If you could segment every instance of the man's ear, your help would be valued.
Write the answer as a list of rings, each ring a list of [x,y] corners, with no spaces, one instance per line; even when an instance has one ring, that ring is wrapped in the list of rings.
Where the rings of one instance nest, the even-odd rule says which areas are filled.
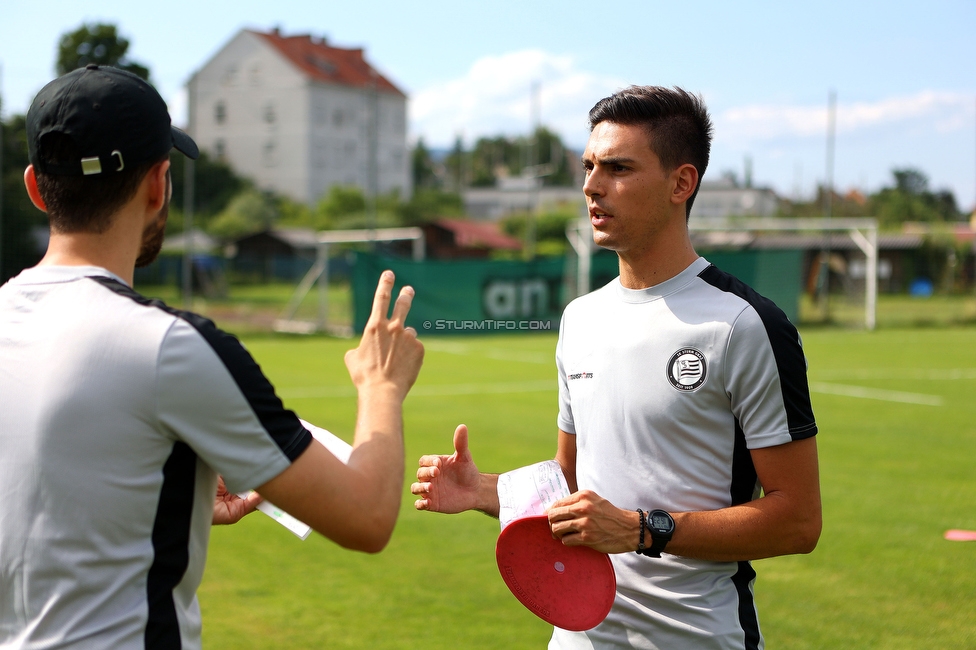
[[[672,178],[674,182],[671,198],[672,203],[678,204],[685,203],[690,199],[698,185],[699,175],[697,169],[690,163],[682,164],[672,172]]]
[[[158,163],[150,168],[143,182],[148,183],[148,188],[147,197],[148,203],[147,208],[152,212],[159,212],[168,199],[168,195],[167,174],[170,167],[170,162],[168,159]]]
[[[37,186],[37,182],[33,166],[29,164],[24,173],[24,181],[29,196],[33,204],[41,211],[47,212],[46,204],[41,196]]]

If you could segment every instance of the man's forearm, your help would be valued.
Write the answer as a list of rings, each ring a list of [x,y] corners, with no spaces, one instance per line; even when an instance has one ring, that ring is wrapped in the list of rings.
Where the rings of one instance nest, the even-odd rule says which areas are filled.
[[[381,517],[388,519],[391,530],[399,511],[404,474],[404,456],[402,398],[395,389],[381,387],[361,390],[359,395],[356,431],[348,466],[362,474],[364,483],[361,487],[369,496],[370,508],[375,509]]]
[[[807,506],[795,507],[778,494],[772,494],[742,505],[715,511],[676,513],[670,513],[675,520],[675,532],[664,552],[691,558],[718,561],[736,561],[753,560],[791,554],[812,552],[819,538],[821,526],[820,509]]]

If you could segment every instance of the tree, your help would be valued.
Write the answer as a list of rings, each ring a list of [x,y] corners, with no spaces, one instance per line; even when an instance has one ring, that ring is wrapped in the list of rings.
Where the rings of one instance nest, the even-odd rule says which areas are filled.
[[[469,156],[470,182],[473,187],[495,187],[500,176],[516,176],[521,172],[524,156],[521,155],[521,144],[517,141],[500,136],[492,138],[479,138]]]
[[[211,159],[206,152],[201,151],[199,157],[194,163],[194,221],[205,229],[214,216],[224,211],[237,194],[254,187],[250,181],[239,176],[223,161]],[[182,155],[170,155],[173,192],[171,203],[171,215],[177,211],[181,214],[184,207],[184,194],[186,157]],[[168,228],[168,232],[182,232],[182,220],[178,223],[173,219],[173,228]]]
[[[427,148],[426,148],[423,138],[419,138],[415,147],[412,153],[412,176],[413,186],[415,189],[424,188],[435,188],[439,186],[439,180],[436,175],[434,163]]]
[[[361,189],[354,187],[345,187],[336,185],[331,187],[329,191],[320,201],[317,207],[317,212],[325,217],[327,221],[334,223],[343,219],[356,215],[364,214],[367,206],[365,197]]]
[[[275,197],[269,194],[251,188],[240,193],[231,200],[227,207],[211,221],[207,229],[211,234],[220,239],[231,240],[268,229],[274,224],[278,216],[278,212]]]
[[[929,179],[922,171],[912,168],[892,169],[894,186],[884,188],[870,197],[870,205],[872,214],[877,217],[882,225],[898,225],[905,222],[946,222],[959,220],[962,216],[959,212],[955,198],[951,191],[945,190],[935,192],[929,191]]]
[[[548,174],[542,177],[544,186],[573,186],[574,178],[569,162],[566,149],[559,136],[545,127],[539,127],[534,134],[536,164],[548,166]]]
[[[452,191],[459,192],[468,184],[466,169],[470,166],[469,157],[469,153],[465,151],[462,138],[458,136],[455,141],[454,146],[444,161],[447,179],[449,179],[449,187]]]
[[[401,224],[407,226],[415,226],[430,222],[443,217],[458,217],[464,215],[464,204],[460,195],[431,188],[420,188],[414,192],[409,201],[399,203],[395,209],[396,213]]]
[[[0,238],[0,282],[37,263],[43,253],[43,249],[39,250],[32,233],[36,229],[42,231],[47,227],[46,215],[33,206],[27,194],[23,181],[24,171],[29,163],[27,151],[26,122],[24,116],[14,115],[2,124],[1,155],[0,182],[2,186],[2,205],[0,209]]]
[[[146,80],[149,80],[150,72],[146,66],[128,59],[126,55],[130,44],[129,40],[119,35],[115,25],[102,23],[84,24],[79,28],[62,36],[58,45],[56,71],[59,76],[92,63],[120,68],[133,73]]]
[[[445,161],[445,167],[449,176],[454,179],[453,186],[458,189],[467,185],[475,187],[492,187],[497,185],[499,179],[505,177],[517,177],[525,174],[540,178],[543,185],[552,186],[571,186],[575,182],[567,151],[558,134],[544,127],[538,127],[531,137],[510,138],[503,136],[479,138],[470,152],[464,150],[459,137]],[[464,182],[458,183],[458,177]]]
[[[568,243],[566,236],[566,229],[567,225],[578,219],[578,213],[572,208],[563,207],[537,215],[535,222],[535,238],[536,254],[543,256],[559,256],[565,254]],[[506,233],[525,242],[529,225],[530,215],[522,213],[511,215],[502,219],[501,226]]]

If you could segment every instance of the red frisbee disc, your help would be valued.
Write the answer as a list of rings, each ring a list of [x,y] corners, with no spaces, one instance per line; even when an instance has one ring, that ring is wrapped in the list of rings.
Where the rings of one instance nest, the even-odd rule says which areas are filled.
[[[608,555],[587,547],[568,547],[552,537],[547,515],[521,518],[508,525],[501,533],[496,544],[496,560],[503,580],[518,600],[528,609],[545,621],[557,627],[573,631],[581,631],[593,628],[605,619],[611,608],[615,597],[616,583],[613,567]]]

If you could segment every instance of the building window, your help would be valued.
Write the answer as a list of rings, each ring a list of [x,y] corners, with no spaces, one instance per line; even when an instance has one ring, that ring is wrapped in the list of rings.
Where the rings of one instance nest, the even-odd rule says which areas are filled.
[[[262,78],[262,73],[261,69],[260,64],[256,63],[249,69],[249,79],[252,86],[257,86],[261,84]]]
[[[226,157],[226,146],[224,141],[219,139],[215,141],[213,149],[214,155],[217,160],[221,161],[225,161]]]
[[[266,123],[271,124],[275,122],[276,118],[276,114],[275,109],[273,103],[269,102],[264,109],[263,113],[263,117]]]
[[[274,141],[267,141],[263,148],[263,153],[262,157],[264,165],[268,167],[274,167],[277,163],[277,155],[276,146]]]
[[[223,101],[218,101],[214,108],[214,117],[217,124],[225,124],[227,117],[227,112],[226,107]]]
[[[313,150],[313,166],[317,168],[322,168],[326,167],[327,161],[327,148],[325,143],[320,141],[315,143]]]
[[[315,104],[314,111],[314,119],[316,124],[321,125],[328,125],[329,119],[329,115],[328,106],[324,100]]]

